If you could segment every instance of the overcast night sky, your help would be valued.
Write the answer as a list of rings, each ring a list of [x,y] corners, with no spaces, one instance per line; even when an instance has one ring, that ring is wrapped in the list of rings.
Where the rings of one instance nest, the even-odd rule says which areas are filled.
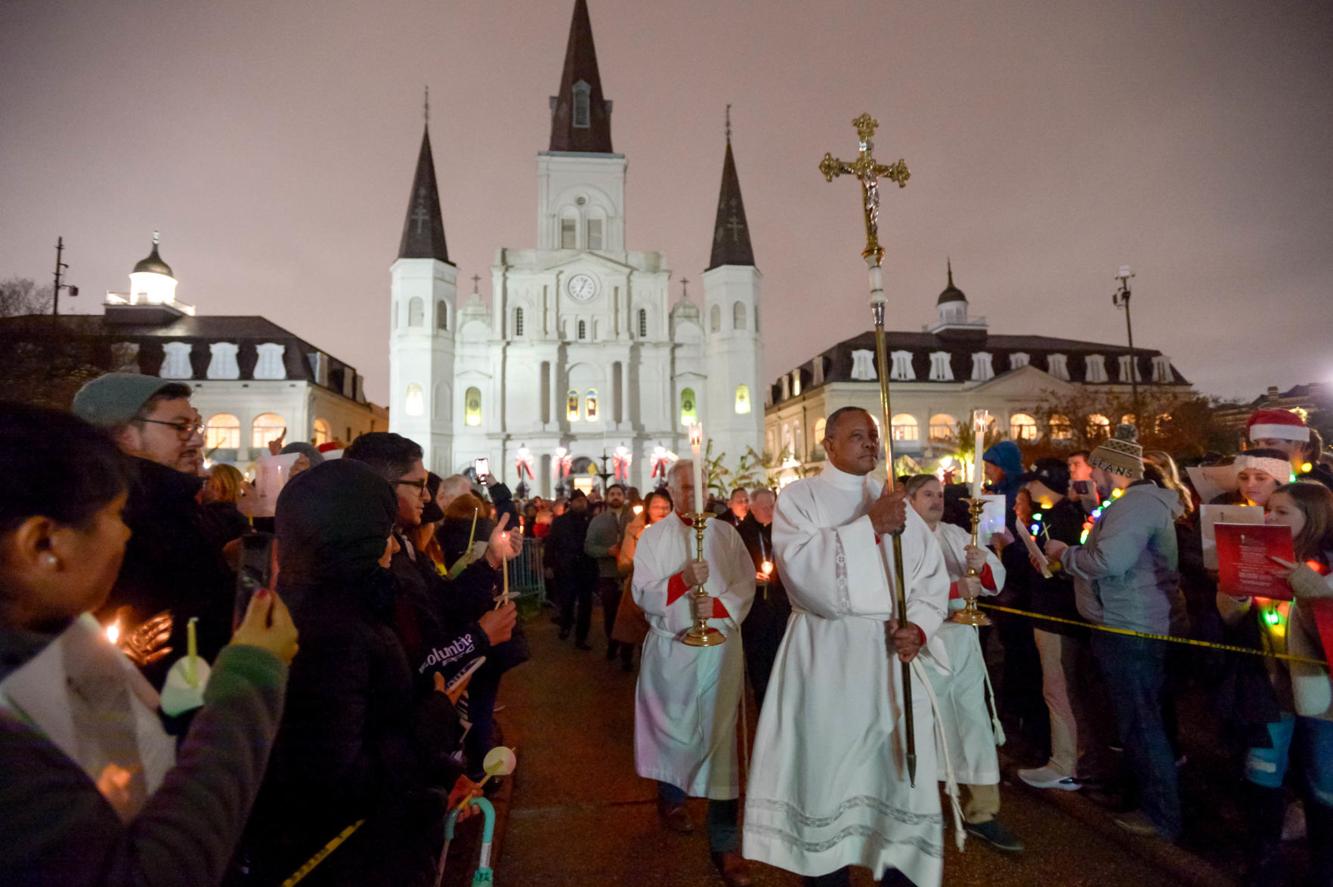
[[[829,0],[589,0],[603,85],[614,104],[613,144],[628,157],[627,248],[665,251],[676,280],[699,278],[707,261],[723,153],[723,105],[733,102],[734,146],[764,292],[765,374],[770,378],[868,326],[856,187],[845,179],[826,185],[816,168],[822,153],[855,154],[854,115],[867,110],[882,121],[876,149],[884,163],[905,156],[913,174],[906,190],[885,192],[883,225],[893,328],[913,330],[932,320],[948,254],[974,313],[988,316],[993,330],[1124,342],[1124,316],[1110,304],[1118,265],[1135,267],[1135,343],[1165,351],[1206,394],[1254,396],[1268,386],[1333,380],[1329,314],[1333,253],[1333,3],[1268,0],[1019,0],[967,3]],[[362,370],[372,399],[386,397],[389,269],[398,245],[421,131],[422,85],[431,85],[431,129],[451,258],[458,264],[461,298],[478,272],[485,288],[496,247],[535,245],[536,155],[549,140],[548,98],[558,86],[573,0],[242,2],[2,0],[0,25],[0,277],[25,276],[49,284],[56,235],[64,235],[79,311],[99,311],[104,291],[125,289],[130,267],[147,253],[154,227],[180,282],[178,297],[209,314],[262,314]]]

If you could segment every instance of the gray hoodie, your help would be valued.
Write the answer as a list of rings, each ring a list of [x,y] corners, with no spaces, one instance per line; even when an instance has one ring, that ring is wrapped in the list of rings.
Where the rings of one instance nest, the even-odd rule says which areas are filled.
[[[1089,622],[1157,634],[1169,634],[1173,606],[1179,603],[1178,545],[1174,522],[1183,510],[1177,493],[1146,483],[1138,483],[1127,488],[1122,496],[1106,508],[1084,544],[1066,549],[1061,558],[1062,567],[1074,578],[1078,610]]]

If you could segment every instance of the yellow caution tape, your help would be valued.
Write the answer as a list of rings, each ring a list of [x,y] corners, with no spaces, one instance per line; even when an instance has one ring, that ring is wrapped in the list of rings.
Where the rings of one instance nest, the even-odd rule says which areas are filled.
[[[366,820],[362,819],[350,825],[331,840],[292,875],[283,882],[281,887],[292,887],[307,876],[330,854],[335,850],[363,825]]]
[[[978,601],[977,606],[984,609],[1065,624],[1123,636],[1175,643],[1197,647],[1278,659],[1305,664],[1321,666],[1327,668],[1330,664],[1324,660],[1266,651],[1240,646],[1144,632],[1036,613]]]

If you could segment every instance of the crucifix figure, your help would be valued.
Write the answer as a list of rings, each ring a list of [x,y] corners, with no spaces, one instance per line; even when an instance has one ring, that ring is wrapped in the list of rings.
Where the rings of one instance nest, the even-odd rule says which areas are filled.
[[[853,162],[843,161],[826,152],[818,168],[828,182],[842,175],[854,175],[861,185],[862,209],[867,243],[861,253],[868,267],[870,298],[876,338],[877,372],[880,388],[887,476],[891,482],[895,476],[892,440],[892,412],[890,401],[889,380],[891,373],[887,355],[885,324],[885,301],[881,266],[884,250],[878,239],[879,202],[879,181],[882,176],[904,188],[910,176],[904,159],[885,166],[874,159],[872,138],[879,123],[868,114],[863,113],[851,122],[858,132],[859,154]],[[902,689],[902,711],[905,728],[905,755],[910,783],[915,784],[916,758],[910,663],[904,661],[901,665]],[[894,564],[895,618],[901,622],[906,620],[907,609],[901,534],[894,534],[891,539]],[[891,663],[895,656],[893,640],[886,621],[886,646]]]

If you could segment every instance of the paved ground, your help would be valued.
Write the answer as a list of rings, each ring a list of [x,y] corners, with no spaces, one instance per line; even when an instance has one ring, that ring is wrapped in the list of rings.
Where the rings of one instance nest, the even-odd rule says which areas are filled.
[[[500,698],[506,708],[500,717],[508,742],[518,746],[519,768],[510,786],[512,795],[495,883],[507,887],[562,885],[590,887],[722,884],[711,867],[702,828],[689,838],[668,833],[658,825],[652,784],[634,775],[632,745],[634,676],[603,660],[604,641],[595,636],[593,652],[575,651],[569,642],[560,642],[545,610],[527,621],[533,660],[506,677]],[[1027,851],[1018,857],[1000,854],[972,840],[963,855],[952,851],[952,834],[947,834],[946,885],[1077,887],[1081,885],[1162,885],[1217,882],[1209,873],[1191,877],[1189,860],[1163,844],[1144,855],[1113,827],[1108,816],[1085,801],[1050,797],[1018,785],[1005,785],[1003,820],[1027,842]],[[760,867],[755,882],[766,887],[794,887],[800,879],[775,869]],[[696,823],[703,823],[703,801],[690,802]],[[865,872],[859,872],[858,887],[872,883]]]

